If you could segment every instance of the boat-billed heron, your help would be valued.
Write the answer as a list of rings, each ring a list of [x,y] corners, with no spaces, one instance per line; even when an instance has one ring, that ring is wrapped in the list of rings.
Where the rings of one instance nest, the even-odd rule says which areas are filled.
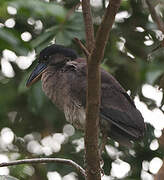
[[[64,112],[66,120],[71,123],[74,127],[79,129],[84,130],[85,126],[85,121],[86,117],[85,113],[86,107],[86,90],[87,86],[86,67],[86,62],[84,58],[79,58],[77,54],[74,50],[57,44],[54,44],[47,47],[41,51],[38,57],[38,63],[29,78],[26,85],[29,87],[38,80],[41,79],[42,83],[42,87],[44,92],[59,109]],[[145,128],[144,120],[141,114],[137,109],[133,101],[130,97],[115,78],[103,69],[101,67],[101,94],[100,117],[100,130],[108,136],[112,138],[116,141],[124,145],[126,145],[133,141],[141,139],[143,137]]]

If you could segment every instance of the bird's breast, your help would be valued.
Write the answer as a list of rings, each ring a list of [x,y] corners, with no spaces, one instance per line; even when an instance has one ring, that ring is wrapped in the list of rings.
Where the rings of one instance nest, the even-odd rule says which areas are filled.
[[[67,80],[66,76],[62,75],[64,74],[59,72],[54,73],[54,72],[49,70],[49,71],[44,72],[41,79],[42,83],[42,87],[44,92],[59,109],[64,112],[66,120],[74,126],[75,128],[83,130],[85,127],[85,110],[82,106],[78,101],[77,99],[72,96],[69,84],[67,81]]]
[[[54,73],[54,72],[49,70],[43,73],[41,78],[42,84],[42,88],[45,93],[54,104],[61,110],[63,110],[65,102],[66,104],[68,100],[67,95],[67,88],[64,81],[64,78],[63,81],[60,79],[60,73]]]
[[[74,104],[69,104],[69,106],[65,106],[64,111],[65,117],[68,122],[72,124],[75,128],[79,129],[84,130],[85,126],[85,118],[86,120],[85,109],[82,107],[80,107],[76,105],[73,103]]]

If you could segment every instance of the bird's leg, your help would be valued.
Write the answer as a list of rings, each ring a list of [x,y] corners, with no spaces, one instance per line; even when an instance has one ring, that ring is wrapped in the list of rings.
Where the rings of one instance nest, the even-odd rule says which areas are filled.
[[[100,152],[100,158],[105,148],[105,146],[107,142],[107,134],[106,133],[102,133],[102,140],[100,144],[100,150],[99,154]]]

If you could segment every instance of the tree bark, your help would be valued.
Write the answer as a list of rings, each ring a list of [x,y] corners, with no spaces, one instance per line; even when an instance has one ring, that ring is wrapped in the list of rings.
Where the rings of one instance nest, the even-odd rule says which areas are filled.
[[[86,167],[86,180],[101,180],[100,165],[100,161],[98,144],[99,130],[99,113],[100,107],[101,87],[100,65],[104,55],[105,47],[109,37],[109,33],[111,29],[114,22],[115,16],[117,12],[121,2],[121,0],[111,0],[105,12],[105,14],[101,24],[96,35],[96,41],[94,41],[93,33],[94,35],[92,20],[91,11],[89,1],[83,0],[82,2],[84,22],[85,23],[86,39],[87,48],[91,54],[88,59],[87,72],[87,98],[86,117],[85,140],[86,162],[87,166]]]
[[[91,9],[90,4],[90,0],[82,0],[82,5],[83,15],[85,27],[86,41],[87,47],[89,52],[91,53],[92,50],[94,45],[94,29],[92,19]]]

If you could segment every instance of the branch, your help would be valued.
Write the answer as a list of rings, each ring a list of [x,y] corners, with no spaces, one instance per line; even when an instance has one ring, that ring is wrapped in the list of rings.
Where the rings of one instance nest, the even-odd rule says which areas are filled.
[[[101,24],[96,35],[96,38],[95,47],[91,56],[91,59],[92,63],[101,63],[102,59],[103,59],[105,47],[107,43],[109,36],[110,31],[111,31],[113,23],[114,23],[115,17],[116,14],[120,6],[121,0],[110,0]]]
[[[88,60],[87,73],[88,82],[87,83],[88,88],[87,89],[87,98],[86,117],[85,140],[86,159],[87,167],[86,172],[87,176],[87,180],[99,180],[101,179],[100,168],[100,161],[98,144],[99,130],[99,120],[100,100],[101,88],[100,65],[102,58],[103,60],[105,46],[108,40],[109,34],[110,31],[114,22],[115,16],[120,6],[121,0],[110,0],[110,2],[107,8],[103,19],[96,36],[96,41],[93,45],[93,41],[91,37],[90,42],[93,49],[91,48],[89,52],[92,52]],[[83,0],[83,11],[86,30],[86,32],[89,32],[90,28],[86,28],[90,26],[88,24],[92,23],[89,19],[85,19],[86,9],[91,5],[87,4],[86,0]],[[86,34],[86,39],[89,39],[90,33]],[[87,47],[91,47],[88,44],[87,44]]]
[[[146,2],[148,6],[150,13],[152,17],[152,18],[157,25],[158,29],[164,34],[164,23],[160,16],[158,15],[155,9],[151,3],[150,0],[146,0]],[[153,49],[151,53],[162,47],[164,47],[164,38],[160,43],[160,45],[154,49]],[[159,86],[159,90],[160,88],[164,89],[163,85],[164,75],[163,75],[160,80]]]
[[[92,19],[91,9],[90,4],[90,0],[82,0],[82,5],[83,15],[85,27],[86,38],[86,42],[89,53],[90,52],[92,51],[94,44],[94,29]]]
[[[75,11],[77,9],[78,9],[81,4],[80,2],[78,3],[69,10],[66,15],[65,21],[67,21],[70,17]]]
[[[164,34],[164,23],[160,16],[158,15],[155,9],[151,3],[150,0],[146,0],[146,2],[148,6],[150,13],[152,17],[152,18],[157,25],[158,29]],[[153,51],[152,52],[162,47],[164,47],[164,38],[161,42],[160,46],[156,47],[158,48],[153,49]]]
[[[80,174],[81,172],[81,175],[85,177],[86,176],[85,171],[83,168],[73,161],[68,159],[54,158],[36,158],[32,159],[27,159],[19,160],[8,162],[0,163],[0,167],[10,166],[24,164],[42,163],[54,163],[54,162],[66,164],[70,165],[76,169]]]
[[[155,10],[155,9],[151,3],[150,0],[146,0],[146,2],[149,8],[149,10],[151,14],[152,18],[156,23],[158,27],[158,29],[162,31],[163,35],[164,33],[164,23],[160,17],[161,16],[158,16]]]
[[[88,58],[90,55],[89,51],[87,49],[80,40],[76,37],[74,39],[75,41],[80,47],[86,56]]]
[[[93,91],[93,97],[96,92],[95,100],[96,98],[100,96],[100,94],[99,96],[100,91],[96,91],[96,89],[91,89],[90,85],[95,82],[95,80],[93,83],[92,78],[88,77],[90,76],[88,75],[92,73],[91,71],[89,71],[89,67],[87,64],[87,87],[87,95],[86,100],[87,104],[86,111],[86,115],[85,136],[85,149],[86,169],[86,175],[87,175],[86,179],[89,180],[99,180],[101,179],[100,168],[100,161],[98,148],[99,124],[99,102],[98,100],[98,104],[95,104],[92,97],[90,97],[90,92]],[[92,19],[91,9],[89,0],[82,0],[82,6],[84,22],[85,24],[86,42],[89,53],[91,53],[95,44],[94,37],[94,31]],[[100,87],[100,80],[99,82],[100,76],[99,69],[101,69],[97,66],[93,69],[97,70],[93,72],[93,75],[95,78],[96,82],[96,84],[98,80],[98,87]],[[90,57],[90,55],[87,59],[87,63],[89,61]]]

